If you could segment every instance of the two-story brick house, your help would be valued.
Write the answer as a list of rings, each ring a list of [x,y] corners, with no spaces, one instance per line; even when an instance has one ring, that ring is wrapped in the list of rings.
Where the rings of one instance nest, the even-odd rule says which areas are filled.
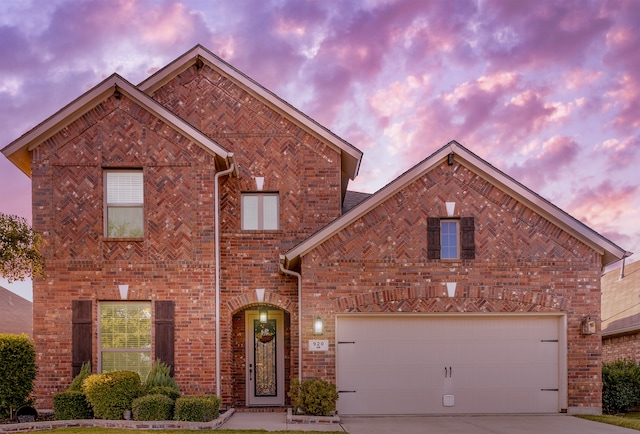
[[[601,267],[629,254],[453,141],[371,196],[347,192],[348,181],[356,176],[363,153],[199,45],[137,86],[113,75],[4,148],[2,152],[33,180],[33,225],[46,238],[47,278],[34,280],[34,333],[40,369],[36,391],[41,407],[50,405],[52,395],[66,387],[83,362],[92,361],[93,370],[130,369],[144,374],[156,357],[172,365],[177,380],[185,394],[214,393],[223,397],[223,406],[284,406],[290,381],[318,376],[336,382],[340,392],[339,411],[344,414],[397,414],[517,412],[600,412],[600,333],[589,327],[599,319]]]

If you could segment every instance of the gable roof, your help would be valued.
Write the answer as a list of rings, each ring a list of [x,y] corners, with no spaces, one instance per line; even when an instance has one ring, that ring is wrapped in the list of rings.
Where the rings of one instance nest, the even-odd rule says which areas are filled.
[[[342,172],[353,180],[357,176],[362,156],[362,152],[346,141],[338,136],[267,89],[202,46],[197,45],[165,67],[161,69],[139,84],[138,88],[150,95],[177,75],[198,62],[204,63],[222,75],[233,81],[242,88],[284,117],[289,119],[313,136],[318,138],[340,153]],[[346,190],[347,182],[343,182],[343,190]]]
[[[335,234],[360,218],[396,193],[440,164],[448,158],[449,154],[454,154],[455,161],[470,169],[532,209],[603,256],[603,266],[633,254],[626,251],[534,192],[479,157],[455,141],[451,141],[431,155],[360,203],[351,210],[281,256],[280,260],[285,268],[291,270],[299,267],[300,258],[308,253]]]
[[[636,261],[625,265],[624,270],[624,275],[621,277],[621,270],[618,268],[612,270],[603,275],[601,283],[602,292],[601,311],[602,324],[601,327],[603,337],[640,331],[640,261]]]
[[[2,149],[3,154],[27,175],[31,176],[30,158],[29,152],[65,127],[85,114],[117,91],[131,99],[206,150],[217,156],[217,160],[222,167],[229,168],[233,159],[233,154],[219,144],[173,113],[116,73],[109,77],[81,96]]]
[[[19,334],[25,333],[32,336],[32,303],[0,285],[0,333]]]

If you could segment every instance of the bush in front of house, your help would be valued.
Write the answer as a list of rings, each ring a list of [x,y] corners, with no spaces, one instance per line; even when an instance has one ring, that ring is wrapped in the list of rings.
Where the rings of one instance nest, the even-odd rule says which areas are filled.
[[[53,404],[55,419],[60,420],[87,419],[93,419],[93,411],[87,400],[85,395],[81,391],[73,390],[70,390],[58,393],[53,396]]]
[[[325,416],[330,416],[335,412],[338,395],[335,385],[319,378],[312,378],[301,383],[296,379],[292,380],[289,395],[292,400],[294,408],[299,410],[308,415]]]
[[[181,396],[180,392],[173,388],[168,386],[156,386],[147,390],[147,394],[158,394],[163,395],[169,397],[173,401],[177,400]]]
[[[32,340],[25,334],[20,335],[12,334],[0,334],[0,415],[13,417],[15,410],[25,405],[31,404],[30,399],[37,373],[35,349]]]
[[[145,380],[144,385],[148,392],[152,389],[158,387],[174,389],[179,394],[180,390],[178,385],[174,378],[170,374],[170,366],[158,359],[154,363]]]
[[[84,393],[92,408],[96,418],[116,420],[123,419],[125,410],[130,410],[132,405],[133,400],[144,394],[139,375],[135,372],[129,371],[114,371],[98,374],[91,375],[84,380],[82,387]]]
[[[70,391],[82,391],[82,384],[86,378],[92,374],[91,365],[90,361],[83,363],[79,372],[74,378],[71,383],[68,389]]]
[[[139,421],[158,421],[171,420],[173,415],[174,405],[174,400],[162,394],[149,394],[135,399],[132,403],[132,411],[133,419]]]
[[[214,396],[189,396],[178,398],[175,403],[174,416],[174,420],[181,421],[206,422],[217,419],[219,416],[219,410],[221,402],[221,398]]]
[[[627,412],[633,407],[640,405],[640,366],[637,365],[634,360],[622,359],[611,363],[604,363],[602,368],[603,390],[603,412],[606,414],[614,414]]]

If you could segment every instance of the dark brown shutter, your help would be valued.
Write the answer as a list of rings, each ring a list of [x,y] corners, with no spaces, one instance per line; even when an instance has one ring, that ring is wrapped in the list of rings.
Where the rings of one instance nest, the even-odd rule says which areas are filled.
[[[428,259],[440,259],[441,252],[440,231],[440,218],[434,217],[427,217],[427,254]]]
[[[171,367],[171,375],[174,375],[174,342],[175,338],[174,331],[174,301],[155,301],[155,359],[159,359]]]
[[[72,300],[72,376],[75,377],[79,373],[83,363],[92,361],[92,300]]]
[[[475,221],[474,217],[462,217],[460,221],[461,249],[461,259],[475,259],[475,242],[474,238],[475,230]]]

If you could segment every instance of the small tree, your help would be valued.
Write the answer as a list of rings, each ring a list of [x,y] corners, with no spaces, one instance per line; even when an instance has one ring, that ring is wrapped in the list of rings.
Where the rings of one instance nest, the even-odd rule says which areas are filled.
[[[37,372],[35,349],[33,343],[27,335],[0,334],[0,413],[8,414],[12,419],[15,410],[29,402],[29,398],[32,393]]]
[[[44,259],[39,250],[42,243],[42,237],[30,227],[25,219],[17,216],[0,213],[0,275],[3,276],[10,282],[17,280],[23,280],[27,277],[32,276],[44,276]]]

